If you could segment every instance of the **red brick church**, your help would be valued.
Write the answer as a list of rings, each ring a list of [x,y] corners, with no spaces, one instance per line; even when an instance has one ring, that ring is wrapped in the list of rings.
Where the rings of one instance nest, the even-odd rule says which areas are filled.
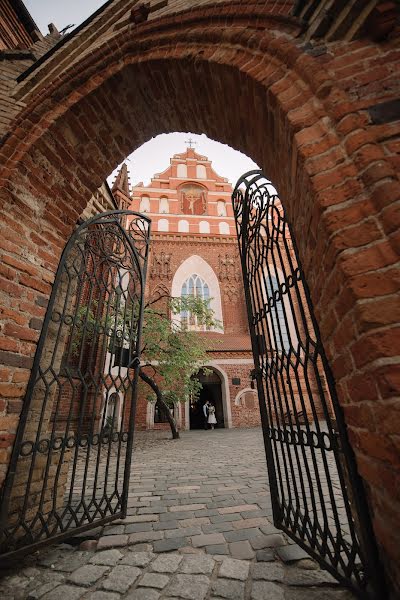
[[[259,412],[256,393],[251,386],[251,373],[253,365],[234,220],[231,202],[232,187],[228,180],[215,172],[209,159],[190,147],[183,153],[174,155],[165,171],[154,176],[147,187],[141,182],[134,186],[130,195],[126,164],[122,167],[112,188],[119,205],[150,216],[152,223],[152,239],[146,295],[150,298],[163,293],[177,298],[184,294],[194,294],[210,300],[214,315],[221,325],[214,331],[204,331],[190,315],[180,315],[180,319],[186,319],[188,328],[196,330],[208,340],[208,361],[206,365],[212,372],[208,375],[198,374],[203,386],[199,400],[176,406],[174,415],[181,430],[203,427],[202,406],[208,398],[215,404],[218,427],[259,426]],[[139,397],[137,409],[136,428],[141,429],[168,427],[155,405],[143,397]]]

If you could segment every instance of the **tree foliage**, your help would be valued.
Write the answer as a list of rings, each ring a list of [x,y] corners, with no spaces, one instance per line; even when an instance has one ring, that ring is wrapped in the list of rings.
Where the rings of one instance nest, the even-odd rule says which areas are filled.
[[[158,296],[145,306],[143,320],[141,360],[139,375],[144,385],[150,387],[150,393],[143,392],[148,400],[156,402],[170,424],[173,438],[179,437],[176,423],[169,409],[178,403],[197,396],[202,386],[198,379],[193,377],[207,361],[206,340],[199,332],[187,329],[180,318],[182,312],[195,318],[197,329],[204,330],[217,329],[221,326],[215,318],[208,300],[192,296],[173,298],[169,296]],[[100,335],[100,330],[108,330],[110,339],[109,350],[130,340],[130,323],[136,322],[139,308],[134,306],[128,315],[121,304],[109,306],[106,315],[102,315],[102,308],[94,299],[90,305],[82,304],[77,309],[73,333],[70,341],[71,357],[76,357],[79,353],[83,343],[90,344]]]
[[[206,339],[196,331],[189,330],[183,325],[179,316],[184,312],[195,316],[198,327],[206,330],[218,328],[220,323],[214,319],[214,314],[207,301],[197,297],[188,296],[180,298],[163,297],[149,303],[144,310],[142,362],[140,373],[142,380],[151,387],[152,393],[146,397],[157,402],[169,421],[174,437],[179,437],[175,423],[168,408],[180,402],[185,402],[189,397],[198,396],[202,385],[194,376],[207,361],[206,349],[207,345]]]

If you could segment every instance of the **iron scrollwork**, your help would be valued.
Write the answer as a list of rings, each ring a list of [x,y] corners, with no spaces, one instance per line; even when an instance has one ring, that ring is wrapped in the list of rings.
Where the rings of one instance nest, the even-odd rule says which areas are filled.
[[[132,448],[143,313],[143,304],[151,222],[145,217],[130,210],[103,213],[82,224],[74,233],[64,249],[57,272],[36,352],[8,472],[2,494],[0,518],[0,552],[4,558],[15,557],[51,541],[58,540],[126,515]],[[124,356],[124,364],[115,358]]]
[[[384,585],[364,492],[348,437],[332,374],[327,360],[314,314],[310,296],[298,256],[295,242],[281,202],[274,188],[260,170],[246,173],[237,183],[232,198],[238,238],[255,369],[275,525],[284,531],[343,583],[350,587],[361,598],[385,598]]]

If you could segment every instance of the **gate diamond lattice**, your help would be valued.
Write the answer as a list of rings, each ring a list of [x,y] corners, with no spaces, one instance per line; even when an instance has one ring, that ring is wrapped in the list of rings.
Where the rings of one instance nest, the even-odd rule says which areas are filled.
[[[274,188],[261,171],[251,171],[238,180],[232,197],[241,261],[255,368],[275,525],[283,530],[338,579],[355,591],[360,598],[386,598],[375,543],[362,485],[356,467],[336,393],[334,381],[324,351],[306,283],[298,258],[296,247],[281,203]]]
[[[0,553],[5,557],[14,557],[52,540],[58,540],[125,515],[126,509],[132,451],[144,291],[151,222],[141,215],[128,211],[114,211],[99,215],[80,226],[72,236],[64,250],[58,269],[36,353],[8,473],[1,498]]]

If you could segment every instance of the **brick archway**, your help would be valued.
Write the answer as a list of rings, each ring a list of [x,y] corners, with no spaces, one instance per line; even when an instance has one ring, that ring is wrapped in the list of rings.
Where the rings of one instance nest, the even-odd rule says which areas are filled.
[[[300,27],[291,17],[237,4],[228,12],[223,5],[189,11],[176,20],[172,15],[137,25],[131,21],[119,28],[114,26],[110,7],[103,23],[102,38],[63,68],[63,48],[18,85],[15,95],[22,109],[13,122],[0,154],[4,166],[0,174],[5,259],[3,269],[4,326],[1,355],[4,365],[3,470],[4,474],[43,313],[62,247],[91,195],[110,172],[126,155],[157,133],[191,130],[229,144],[254,158],[277,187],[292,223],[327,353],[335,376],[361,473],[368,484],[376,534],[391,561],[398,559],[396,532],[400,483],[395,442],[398,431],[398,407],[392,399],[399,386],[395,356],[400,353],[395,294],[398,288],[396,224],[399,216],[395,204],[400,185],[392,166],[355,99],[358,95],[339,83],[338,67],[325,68],[298,43]],[[362,46],[349,46],[348,53],[372,50]],[[77,48],[84,43],[85,30],[77,35]]]

